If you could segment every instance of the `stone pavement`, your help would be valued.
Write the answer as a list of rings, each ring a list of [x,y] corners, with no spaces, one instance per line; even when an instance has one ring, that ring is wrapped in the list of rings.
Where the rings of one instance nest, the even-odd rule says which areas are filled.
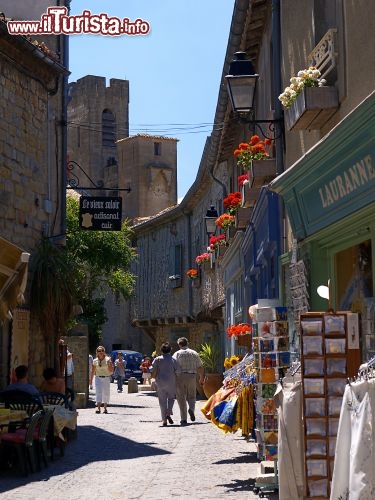
[[[123,499],[168,500],[174,498],[183,500],[242,499],[250,500],[260,498],[252,491],[254,479],[259,473],[254,444],[246,441],[240,434],[225,434],[207,420],[199,410],[203,402],[197,402],[196,421],[183,427],[179,425],[179,409],[175,402],[174,426],[162,427],[157,397],[153,391],[142,391],[128,395],[126,385],[122,394],[116,393],[116,384],[111,384],[111,403],[106,414],[96,414],[92,402],[89,408],[79,410],[77,439],[69,442],[64,457],[59,456],[46,468],[25,478],[14,476],[8,472],[0,474],[0,497],[9,500],[70,500]],[[264,497],[277,499],[277,494],[269,495]],[[90,391],[90,399],[94,399],[94,391]]]

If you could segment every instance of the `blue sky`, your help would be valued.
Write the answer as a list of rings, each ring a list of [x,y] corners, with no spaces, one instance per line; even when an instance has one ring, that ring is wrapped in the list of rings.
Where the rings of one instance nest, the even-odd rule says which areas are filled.
[[[74,81],[88,74],[129,80],[130,90],[130,134],[145,133],[174,137],[178,138],[178,198],[183,197],[194,182],[207,136],[211,134],[233,9],[234,0],[106,0],[71,0],[71,15],[77,15],[88,9],[93,14],[103,13],[121,18],[128,18],[132,22],[139,18],[148,22],[151,27],[150,33],[144,36],[126,36],[112,37],[86,34],[70,36],[70,81]]]

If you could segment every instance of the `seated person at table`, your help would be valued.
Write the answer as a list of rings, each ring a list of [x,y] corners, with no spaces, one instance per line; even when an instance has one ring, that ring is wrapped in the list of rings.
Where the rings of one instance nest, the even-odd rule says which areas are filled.
[[[15,368],[16,382],[8,385],[5,390],[20,390],[28,393],[32,395],[39,395],[39,390],[32,384],[28,382],[28,367],[25,365],[20,365]]]
[[[56,392],[60,393],[65,394],[65,383],[63,379],[57,377],[57,374],[54,368],[44,368],[43,375],[44,379],[40,387],[42,392]]]

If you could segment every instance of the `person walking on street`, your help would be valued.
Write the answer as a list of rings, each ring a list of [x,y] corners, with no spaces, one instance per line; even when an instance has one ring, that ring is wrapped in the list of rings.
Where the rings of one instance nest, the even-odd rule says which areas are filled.
[[[140,369],[142,370],[142,375],[143,383],[146,385],[151,385],[151,377],[150,368],[152,364],[150,357],[146,356],[140,365]]]
[[[114,376],[117,380],[117,392],[122,393],[123,391],[123,383],[125,376],[126,361],[124,360],[123,355],[121,351],[120,350],[117,354],[117,358],[115,359],[114,366]]]
[[[181,368],[181,372],[177,378],[177,400],[180,411],[181,425],[187,425],[187,411],[189,414],[191,421],[195,422],[195,415],[196,393],[197,389],[196,384],[197,373],[199,376],[199,383],[204,384],[204,370],[203,365],[198,353],[194,350],[188,347],[188,340],[184,337],[180,337],[177,342],[180,349],[174,353],[173,358],[177,360]]]
[[[110,377],[113,372],[113,365],[110,357],[106,355],[104,346],[98,346],[96,350],[96,357],[93,361],[92,373],[91,374],[90,385],[92,385],[93,377],[95,375],[96,406],[97,405],[96,413],[101,413],[101,407],[103,402],[104,409],[104,413],[107,414],[107,406],[109,402],[110,394]]]
[[[92,378],[91,374],[92,372],[93,361],[93,357],[90,353],[88,356],[88,364],[89,368],[88,372],[89,376],[89,388],[92,389],[93,389],[93,387],[90,383],[90,382]]]
[[[162,426],[167,426],[167,423],[174,424],[173,420],[171,416],[173,413],[173,408],[176,397],[176,378],[180,371],[180,367],[178,362],[172,358],[170,343],[166,342],[161,345],[161,355],[155,358],[152,364],[152,378],[154,378],[156,382],[158,399],[161,412],[162,422]]]

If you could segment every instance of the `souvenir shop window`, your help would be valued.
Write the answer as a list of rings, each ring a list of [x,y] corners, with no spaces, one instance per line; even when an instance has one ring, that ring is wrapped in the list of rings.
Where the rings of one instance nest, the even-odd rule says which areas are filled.
[[[336,269],[340,271],[336,273],[336,282],[337,302],[339,310],[351,310],[353,303],[363,298],[374,297],[372,274],[372,244],[370,238],[358,244],[338,252],[335,256],[335,261]]]

